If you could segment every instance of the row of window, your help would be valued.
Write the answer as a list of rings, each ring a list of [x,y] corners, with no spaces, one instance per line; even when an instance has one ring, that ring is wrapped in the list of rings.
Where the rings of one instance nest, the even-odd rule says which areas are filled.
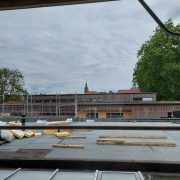
[[[119,118],[123,117],[123,113],[106,113],[106,118]],[[86,117],[91,118],[98,118],[99,117],[98,113],[88,113],[87,112]]]
[[[153,98],[147,97],[148,98],[138,97],[133,97],[133,102],[146,102],[153,101]]]
[[[66,103],[70,102],[71,103],[75,102],[75,99],[56,99],[58,100],[54,99],[39,99],[35,100],[32,100],[32,103],[60,103],[58,102],[62,103]],[[78,102],[103,102],[103,99],[101,98],[81,98],[83,99],[78,99]],[[29,100],[29,103],[31,103],[31,100]]]
[[[101,98],[81,98],[83,99],[78,99],[78,102],[103,102],[103,99]]]
[[[114,118],[123,117],[123,113],[106,113],[106,117],[109,118]]]
[[[66,103],[70,102],[71,103],[75,102],[75,99],[34,99],[36,100],[32,100],[33,103]],[[103,102],[103,99],[101,98],[78,98],[78,102]],[[149,98],[137,97],[133,97],[133,102],[140,102],[153,101],[153,98]],[[31,99],[30,101],[29,99],[29,103],[31,103]]]
[[[58,100],[54,99],[48,100],[50,99],[45,99],[41,100],[43,99],[39,99],[37,100],[33,100],[33,103],[60,103],[58,102],[62,103],[71,102],[75,102],[75,100],[73,99],[60,99]],[[31,101],[28,102],[31,103]]]

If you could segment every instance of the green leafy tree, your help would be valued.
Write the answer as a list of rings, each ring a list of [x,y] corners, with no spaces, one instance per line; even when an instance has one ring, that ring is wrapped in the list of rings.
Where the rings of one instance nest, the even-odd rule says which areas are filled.
[[[143,44],[138,52],[138,61],[134,69],[133,80],[133,84],[138,86],[140,90],[145,92],[150,91],[157,92],[157,96],[159,100],[180,100],[180,37],[172,37],[165,34],[163,30],[159,27],[157,27],[153,36],[149,37],[151,38]],[[179,23],[176,27],[170,19],[166,24],[167,27],[173,31],[180,32],[180,27]]]
[[[24,78],[21,72],[18,70],[17,69],[13,70],[6,68],[0,68],[0,94],[1,96],[4,95],[6,101],[11,100],[19,100],[20,96],[21,95],[25,94],[27,92],[24,88]]]

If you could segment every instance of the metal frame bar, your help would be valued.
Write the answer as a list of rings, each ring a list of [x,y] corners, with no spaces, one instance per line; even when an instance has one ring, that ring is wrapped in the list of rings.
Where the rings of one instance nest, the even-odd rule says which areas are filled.
[[[141,172],[139,171],[135,174],[138,174],[138,177],[142,180],[144,180],[144,178]]]
[[[150,15],[156,22],[168,35],[176,37],[180,37],[180,33],[176,32],[174,32],[168,29],[162,22],[158,17],[153,11],[147,4],[144,0],[138,0],[140,3]]]
[[[59,170],[60,169],[56,169],[53,173],[49,178],[49,180],[52,180],[55,175],[56,175]]]
[[[6,10],[23,9],[33,8],[46,7],[56,6],[69,5],[77,4],[94,3],[99,2],[114,1],[112,0],[0,0],[0,11],[2,10]]]
[[[94,180],[97,180],[99,171],[97,170],[95,171]]]
[[[26,125],[28,126],[0,126],[0,130],[3,129],[8,129],[10,130],[15,129],[19,129],[23,130],[28,129],[35,129],[39,130],[48,129],[80,129],[97,130],[161,130],[174,131],[178,131],[180,130],[180,126],[136,126],[138,125],[132,126],[109,126],[101,125],[103,126],[93,125],[78,125],[60,126],[30,126]]]
[[[3,179],[6,180],[10,178],[15,174],[21,170],[21,168],[19,168],[14,171],[9,175],[5,178]]]
[[[110,173],[117,174],[122,174],[135,175],[133,176],[137,179],[135,180],[144,180],[144,177],[141,175],[140,177],[141,172],[140,174],[140,171],[136,172],[132,172],[120,171],[100,171],[99,175],[100,173],[100,178],[99,176],[98,180],[102,180],[103,173],[104,174],[112,174]]]

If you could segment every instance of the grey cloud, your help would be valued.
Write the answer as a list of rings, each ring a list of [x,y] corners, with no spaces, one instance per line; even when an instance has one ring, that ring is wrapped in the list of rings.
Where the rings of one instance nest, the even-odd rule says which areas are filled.
[[[172,17],[170,18],[177,20],[175,19],[180,20],[180,6],[178,7],[176,7],[171,10],[168,15],[170,17]]]
[[[130,88],[134,66],[137,61],[136,54],[142,43],[147,40],[152,33],[156,25],[152,19],[145,11],[136,0],[123,0],[125,1],[69,6],[24,10],[0,12],[0,61],[3,66],[20,69],[24,73],[27,88],[32,92],[37,92],[49,93],[58,91],[70,93],[78,92],[82,92],[85,81],[87,80],[91,88],[100,91],[117,90],[123,88]],[[146,1],[159,13],[163,20],[166,20],[173,7],[168,6],[170,0],[164,1],[165,0],[153,1]],[[175,0],[174,8],[179,4],[179,0]]]

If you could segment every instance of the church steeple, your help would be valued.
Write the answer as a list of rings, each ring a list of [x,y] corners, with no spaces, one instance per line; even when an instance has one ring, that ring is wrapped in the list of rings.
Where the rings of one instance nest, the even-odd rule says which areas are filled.
[[[85,86],[84,90],[84,94],[88,93],[89,89],[87,84],[87,80]]]

